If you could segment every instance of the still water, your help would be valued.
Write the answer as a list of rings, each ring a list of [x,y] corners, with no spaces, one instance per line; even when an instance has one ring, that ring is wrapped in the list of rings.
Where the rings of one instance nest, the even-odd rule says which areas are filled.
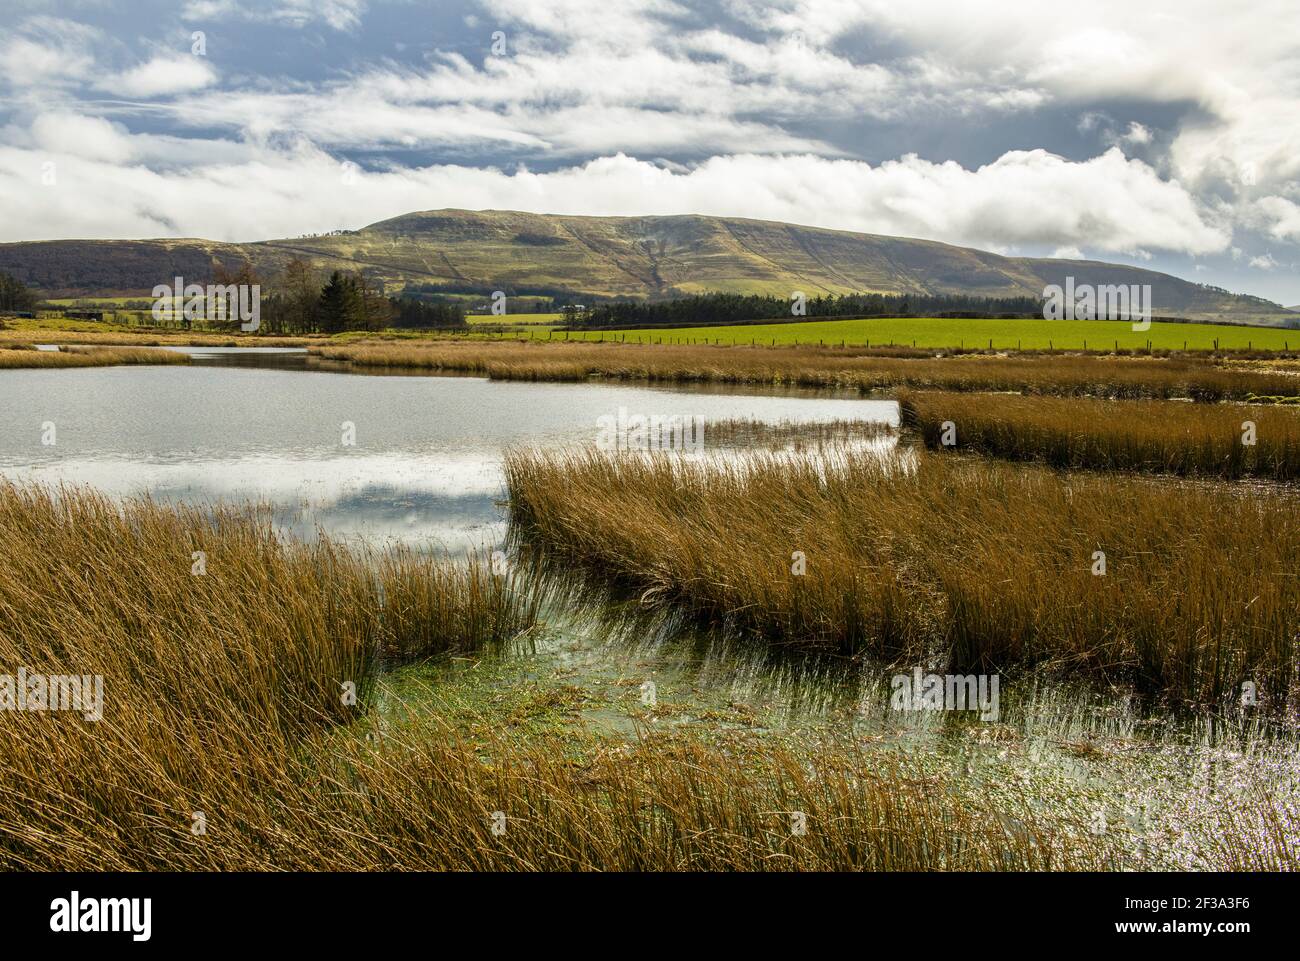
[[[707,420],[750,418],[769,422],[850,419],[898,422],[895,403],[792,392],[782,395],[620,385],[502,382],[479,378],[354,374],[322,369],[299,352],[194,349],[195,363],[185,367],[124,367],[0,371],[0,474],[15,480],[89,485],[117,497],[147,493],[162,501],[210,502],[255,499],[272,504],[285,527],[307,537],[319,528],[336,537],[403,542],[455,551],[498,543],[504,534],[502,457],[509,446],[557,447],[595,442],[598,418],[626,408],[631,414],[701,416]],[[354,425],[355,443],[345,444],[344,424]]]

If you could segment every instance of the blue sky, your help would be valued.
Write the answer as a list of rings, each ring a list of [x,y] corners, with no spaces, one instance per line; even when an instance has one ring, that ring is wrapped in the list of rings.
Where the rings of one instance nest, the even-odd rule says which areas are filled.
[[[1300,304],[1300,3],[1266,1],[1235,9],[1219,2],[875,2],[871,0],[720,0],[688,4],[665,0],[452,0],[435,4],[377,0],[8,1],[0,48],[0,240],[180,236],[247,241],[362,225],[413,210],[458,207],[611,215],[698,213],[743,216],[938,240],[1025,256],[1077,256],[1138,264],[1288,304]]]

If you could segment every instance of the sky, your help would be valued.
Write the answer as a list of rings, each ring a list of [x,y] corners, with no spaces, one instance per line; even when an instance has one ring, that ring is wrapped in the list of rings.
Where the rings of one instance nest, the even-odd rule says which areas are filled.
[[[0,42],[0,240],[186,237],[245,242],[357,227],[412,211],[449,207],[598,215],[710,213],[930,239],[1019,256],[1080,257],[1139,265],[1289,305],[1300,305],[1300,2],[1139,2],[752,0],[181,0],[6,0]]]

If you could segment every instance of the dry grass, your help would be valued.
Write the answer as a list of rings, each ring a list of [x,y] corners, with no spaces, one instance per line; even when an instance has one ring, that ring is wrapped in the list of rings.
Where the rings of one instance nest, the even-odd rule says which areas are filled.
[[[487,648],[531,624],[532,608],[480,566],[462,570],[409,554],[390,556],[378,565],[324,541],[309,546],[276,538],[269,525],[246,513],[170,510],[142,501],[119,507],[89,492],[52,492],[0,483],[0,671],[104,676],[105,716],[96,723],[75,712],[0,712],[0,862],[12,866],[172,867],[152,854],[160,833],[188,839],[191,812],[229,810],[257,784],[282,778],[297,765],[300,739],[357,716],[364,706],[381,652],[418,656]],[[206,551],[206,574],[193,574],[193,551]],[[343,695],[355,684],[355,704]]]
[[[1300,517],[1293,498],[1230,496],[1221,490],[1161,486],[1138,477],[1070,476],[976,460],[921,454],[914,469],[864,452],[798,460],[757,453],[727,467],[648,457],[613,458],[589,452],[513,453],[506,460],[512,515],[526,542],[555,564],[574,564],[637,588],[646,604],[679,606],[760,642],[841,655],[867,652],[901,664],[940,658],[957,671],[1005,671],[1048,662],[1184,703],[1230,705],[1245,680],[1255,681],[1270,710],[1294,708],[1300,608]],[[1096,550],[1106,556],[1106,575],[1093,575]],[[806,575],[792,574],[796,551],[806,558]]]
[[[369,341],[311,348],[320,357],[361,366],[478,374],[496,379],[575,381],[594,377],[621,380],[771,384],[878,391],[904,388],[973,391],[1002,391],[1104,397],[1188,397],[1202,401],[1300,395],[1300,378],[1289,374],[1226,369],[1201,360],[1044,355],[907,358],[873,355],[860,350],[615,344],[535,343],[443,340],[422,343]]]
[[[82,346],[154,347],[159,346],[260,346],[301,347],[320,343],[326,338],[273,336],[239,333],[202,333],[171,329],[129,329],[90,322],[83,323],[28,321],[14,321],[7,327],[0,327],[0,349],[22,347],[37,343]]]
[[[812,450],[830,444],[879,441],[895,437],[898,431],[887,423],[841,419],[815,422],[788,421],[766,422],[743,418],[729,418],[708,421],[703,432],[703,443],[709,448],[741,448],[756,447],[777,449]]]
[[[480,650],[514,635],[533,621],[530,604],[480,567],[456,569],[406,553],[366,561],[325,541],[310,545],[281,541],[254,514],[165,509],[143,501],[119,507],[90,493],[48,491],[0,485],[0,663],[13,672],[104,675],[104,716],[96,723],[74,712],[0,712],[0,865],[28,869],[826,869],[1037,869],[1112,866],[1112,853],[1071,820],[993,806],[959,786],[844,747],[811,759],[773,744],[739,754],[691,739],[649,738],[612,750],[595,743],[581,758],[561,746],[513,743],[483,727],[473,739],[433,718],[393,705],[350,727],[370,704],[378,655]],[[192,574],[193,550],[206,550],[206,575]],[[808,834],[791,833],[792,811],[807,815]],[[342,697],[346,680],[359,688],[355,706]],[[494,811],[505,814],[504,833],[493,833]]]
[[[191,359],[183,354],[171,351],[140,348],[91,347],[72,350],[46,351],[16,348],[0,349],[0,369],[37,368],[74,368],[125,365],[164,365],[187,364]]]
[[[365,559],[323,541],[310,545],[277,539],[255,514],[164,509],[144,501],[117,506],[97,496],[0,485],[0,670],[105,675],[104,717],[95,723],[74,712],[0,712],[0,866],[11,869],[322,870],[1055,870],[1139,867],[1121,833],[1093,836],[1086,805],[1053,802],[1013,784],[988,785],[904,755],[873,753],[850,738],[805,749],[742,733],[707,742],[692,734],[649,734],[619,744],[594,736],[520,738],[493,717],[441,719],[416,704],[384,703],[375,680],[379,655],[477,651],[498,644],[533,622],[530,603],[480,567],[456,568],[408,554]],[[1243,862],[1266,869],[1295,868],[1293,813],[1264,796],[1249,820],[1225,810],[1216,838],[1195,837],[1210,866]],[[344,678],[359,683],[355,706],[339,696]],[[191,574],[193,550],[207,551],[206,575]]]
[[[1288,482],[1300,478],[1300,411],[1293,408],[1234,405],[1209,406],[1160,401],[1115,401],[996,395],[909,392],[899,398],[904,424],[919,431],[927,447],[943,449],[945,422],[953,424],[956,444],[949,447],[1021,461],[1041,461],[1054,467],[1151,472],[1184,476],[1208,476],[1230,479],[1256,477]],[[1255,425],[1254,444],[1244,444],[1247,423]]]

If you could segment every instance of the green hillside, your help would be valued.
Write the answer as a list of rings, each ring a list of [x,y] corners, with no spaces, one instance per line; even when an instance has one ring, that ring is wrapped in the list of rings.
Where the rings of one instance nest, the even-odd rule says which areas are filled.
[[[234,269],[247,260],[264,278],[273,278],[291,258],[303,258],[323,269],[363,270],[383,280],[392,293],[412,285],[450,285],[464,289],[503,289],[517,293],[563,291],[590,296],[662,297],[711,291],[788,295],[865,292],[1040,296],[1044,287],[1072,275],[1079,284],[1151,284],[1156,315],[1279,325],[1300,319],[1266,300],[1232,294],[1153,271],[1092,261],[1015,258],[933,242],[742,219],[688,215],[661,217],[577,217],[502,211],[439,210],[404,215],[357,230],[304,238],[232,244],[200,240],[97,241],[77,240],[0,244],[0,267],[52,296],[141,295],[177,276],[205,281],[218,263]]]

